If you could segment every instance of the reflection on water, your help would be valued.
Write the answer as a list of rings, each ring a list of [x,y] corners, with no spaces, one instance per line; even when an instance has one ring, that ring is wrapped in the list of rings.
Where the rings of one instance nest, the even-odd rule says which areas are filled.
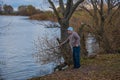
[[[54,63],[50,63],[45,65],[43,65],[35,63],[35,59],[32,56],[33,53],[35,53],[35,49],[34,40],[36,40],[38,37],[42,38],[46,36],[49,36],[51,39],[51,36],[58,36],[59,34],[59,29],[48,29],[44,28],[45,26],[36,24],[39,22],[32,20],[27,20],[27,17],[13,16],[0,16],[0,61],[4,62],[4,66],[3,64],[0,64],[1,74],[3,79],[4,78],[6,80],[24,80],[28,78],[36,76],[43,75],[50,73],[53,71]],[[44,23],[42,22],[49,24],[49,22],[47,21],[42,21],[38,23]]]
[[[88,36],[86,40],[86,46],[88,53],[88,55],[93,55],[98,52],[99,52],[99,46],[95,38],[90,34],[88,34]]]

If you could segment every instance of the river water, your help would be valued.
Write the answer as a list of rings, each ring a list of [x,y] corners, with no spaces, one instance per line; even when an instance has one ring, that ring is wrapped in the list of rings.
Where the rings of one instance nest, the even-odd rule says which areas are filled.
[[[51,29],[49,28],[45,28],[45,26],[40,24],[48,24],[51,22],[47,21],[40,21],[40,22],[33,20],[29,20],[28,17],[18,16],[0,16],[0,74],[4,80],[25,80],[32,77],[48,74],[52,72],[53,72],[54,63],[50,63],[48,64],[42,65],[38,63],[36,63],[36,59],[32,56],[35,52],[35,48],[34,41],[35,41],[39,38],[37,37],[42,38],[48,36],[49,36],[50,39],[53,36],[59,36],[60,32],[59,29],[54,29],[56,28]]]

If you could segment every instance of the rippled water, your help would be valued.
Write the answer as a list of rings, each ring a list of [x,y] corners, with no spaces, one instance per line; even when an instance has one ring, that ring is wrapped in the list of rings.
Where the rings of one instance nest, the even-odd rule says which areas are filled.
[[[34,41],[38,39],[38,37],[41,38],[45,37],[46,35],[50,37],[50,38],[53,36],[59,36],[60,32],[59,29],[55,29],[45,28],[45,26],[43,25],[39,25],[44,23],[48,24],[51,22],[47,21],[42,21],[40,22],[33,20],[26,19],[29,17],[17,16],[0,16],[0,72],[1,74],[3,79],[8,80],[25,80],[32,77],[48,74],[52,72],[53,72],[54,63],[51,63],[43,65],[39,64],[34,61],[37,61],[33,58],[32,54],[36,53],[35,52],[35,48]]]

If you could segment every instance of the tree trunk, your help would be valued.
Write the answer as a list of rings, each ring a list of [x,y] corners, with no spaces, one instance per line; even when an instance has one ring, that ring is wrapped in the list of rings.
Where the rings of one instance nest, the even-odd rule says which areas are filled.
[[[104,34],[104,38],[103,39],[105,52],[109,53],[113,52],[112,47],[111,49],[110,43],[106,35],[107,34]]]
[[[81,56],[83,57],[87,57],[88,55],[87,49],[86,48],[86,44],[85,35],[83,31],[83,29],[85,25],[83,25],[79,28],[79,32],[78,33],[80,37],[80,41],[81,51]]]
[[[81,37],[80,41],[81,47],[81,56],[86,57],[88,56],[88,53],[86,48],[86,44],[85,35],[82,33],[80,37]]]
[[[71,65],[73,61],[72,60],[72,51],[69,45],[70,44],[65,44],[67,45],[63,45],[61,49],[61,52],[65,60],[65,62],[67,65]],[[62,42],[67,39],[68,35],[67,34],[67,29],[69,26],[69,21],[68,21],[64,19],[63,19],[60,21],[59,22],[61,26],[61,40]]]
[[[105,24],[105,20],[103,16],[101,16],[100,31],[100,33],[102,44],[102,48],[103,48],[105,52],[110,53],[112,52],[112,48],[111,47],[108,39],[104,30],[105,25],[103,24]]]

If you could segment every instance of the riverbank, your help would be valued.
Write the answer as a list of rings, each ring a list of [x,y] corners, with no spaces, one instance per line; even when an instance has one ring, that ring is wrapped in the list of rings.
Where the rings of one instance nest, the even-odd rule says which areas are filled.
[[[41,77],[38,77],[30,79],[28,80],[119,80],[120,78],[120,54],[101,54],[103,55],[98,55],[96,58],[92,59],[82,59],[81,62],[82,65],[81,68],[77,69],[72,69],[71,67],[65,70],[66,71],[61,71],[55,72],[52,74]]]

